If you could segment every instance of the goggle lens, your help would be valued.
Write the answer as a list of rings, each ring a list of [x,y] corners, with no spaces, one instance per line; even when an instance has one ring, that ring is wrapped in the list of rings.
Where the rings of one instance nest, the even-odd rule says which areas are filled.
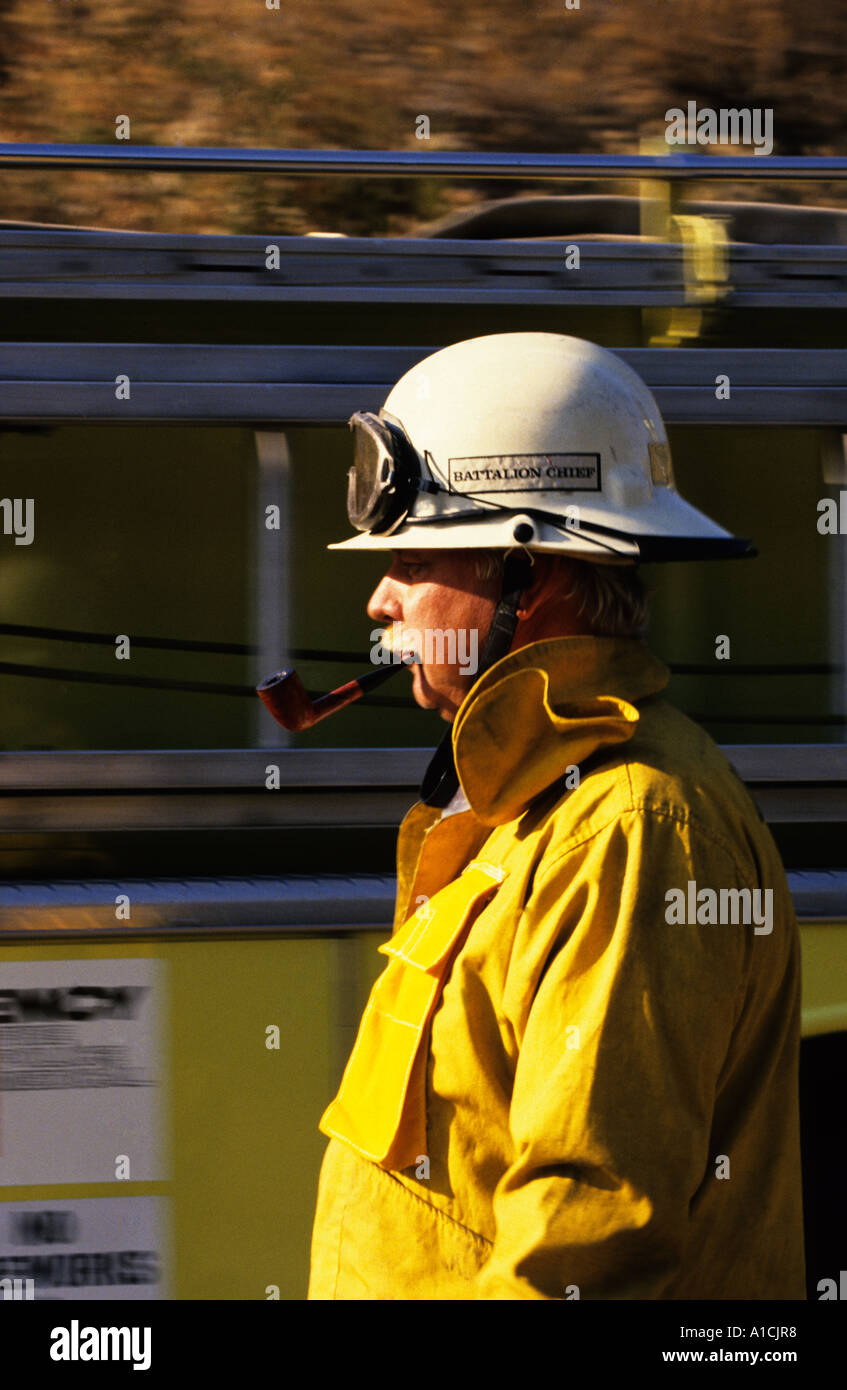
[[[390,430],[378,417],[359,411],[348,421],[354,432],[354,462],[348,473],[348,487],[347,508],[350,522],[358,531],[374,530],[390,520],[391,514],[397,512],[397,496],[398,470],[394,439]]]
[[[390,458],[374,433],[362,424],[357,424],[354,428],[355,437],[354,462],[348,473],[348,492],[347,505],[349,520],[356,529],[367,530],[378,506],[380,495],[391,473]]]

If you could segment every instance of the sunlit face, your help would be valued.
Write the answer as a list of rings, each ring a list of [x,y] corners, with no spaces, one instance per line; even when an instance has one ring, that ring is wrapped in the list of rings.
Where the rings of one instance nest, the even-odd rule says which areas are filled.
[[[444,720],[451,721],[478,675],[471,669],[473,652],[481,655],[499,596],[499,578],[481,580],[477,574],[473,551],[402,550],[393,552],[392,564],[370,598],[366,612],[376,623],[399,623],[421,637],[420,663],[413,665],[413,697],[422,708],[437,709]]]

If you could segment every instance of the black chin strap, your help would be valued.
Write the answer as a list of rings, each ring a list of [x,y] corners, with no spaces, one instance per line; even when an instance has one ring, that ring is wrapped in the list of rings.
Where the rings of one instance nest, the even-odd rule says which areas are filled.
[[[523,550],[517,550],[505,555],[501,595],[485,643],[476,675],[477,679],[507,654],[511,646],[517,624],[517,608],[524,589],[528,586],[533,561],[529,553]],[[454,763],[451,726],[438,746],[425,772],[420,791],[420,798],[425,804],[438,808],[446,808],[460,786]]]

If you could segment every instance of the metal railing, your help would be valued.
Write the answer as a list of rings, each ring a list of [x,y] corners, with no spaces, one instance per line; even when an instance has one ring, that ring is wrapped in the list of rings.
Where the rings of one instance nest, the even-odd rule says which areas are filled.
[[[120,937],[183,935],[195,930],[212,933],[249,930],[312,936],[391,929],[397,881],[392,875],[342,874],[222,877],[25,880],[0,884],[0,939],[32,939],[32,933],[56,931],[55,913],[61,912],[63,934]],[[805,921],[842,922],[847,918],[847,870],[833,871],[791,871],[787,876],[798,918]],[[120,891],[132,901],[131,927],[115,918],[115,897]],[[836,1026],[847,1027],[847,1007],[839,1005]]]
[[[0,760],[0,831],[22,834],[66,830],[98,831],[232,828],[396,826],[419,795],[418,788],[433,750],[425,748],[287,748],[5,752]],[[756,799],[765,818],[772,824],[835,823],[847,821],[847,744],[723,744],[723,751]],[[279,788],[269,793],[265,779],[269,760],[279,767]]]
[[[343,425],[355,409],[378,410],[393,382],[434,350],[426,346],[315,345],[273,346],[146,343],[30,343],[0,342],[0,419],[42,421],[193,421]],[[615,354],[635,369],[654,393],[665,420],[670,424],[783,425],[847,428],[847,351],[840,349],[762,349],[688,348],[683,354],[671,349],[617,348]],[[131,401],[117,400],[114,391],[115,360],[134,382]],[[718,371],[731,375],[731,399],[717,400],[713,386]]]
[[[847,157],[672,154],[576,154],[402,150],[319,150],[206,147],[0,143],[0,167],[30,169],[176,170],[182,172],[273,173],[287,175],[319,175],[409,177],[427,176],[496,179],[606,180],[657,178],[677,181],[698,178],[725,180],[750,177],[768,180],[840,180],[847,177]]]

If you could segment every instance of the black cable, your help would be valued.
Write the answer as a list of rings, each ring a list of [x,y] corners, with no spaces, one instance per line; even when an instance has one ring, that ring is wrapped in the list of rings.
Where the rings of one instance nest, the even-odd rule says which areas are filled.
[[[113,673],[86,672],[69,668],[46,667],[4,662],[0,662],[0,674],[81,683],[91,683],[242,697],[257,698],[255,686],[196,681],[191,681]],[[411,700],[394,697],[373,697],[363,696],[359,702],[389,708],[408,709],[415,708]],[[317,699],[322,692],[308,691],[310,698]]]
[[[829,663],[738,663],[733,661],[716,665],[708,664],[666,662],[672,674],[688,676],[734,675],[755,676],[779,676],[834,675],[843,673],[845,667]],[[131,644],[144,649],[178,650],[244,656],[258,655],[260,648],[256,646],[235,643],[209,642],[190,639],[136,636],[129,633]],[[113,646],[117,635],[79,630],[0,622],[0,635],[26,637]],[[288,653],[292,660],[360,664],[365,658],[362,652],[317,648],[291,648]]]
[[[172,638],[129,635],[132,645],[146,649],[176,650],[244,656],[259,655],[260,647],[253,645]],[[0,623],[0,634],[13,636],[113,646],[118,634],[10,623]],[[362,652],[357,652],[312,648],[292,648],[289,652],[290,658],[302,661],[328,661],[360,664],[365,659]]]

